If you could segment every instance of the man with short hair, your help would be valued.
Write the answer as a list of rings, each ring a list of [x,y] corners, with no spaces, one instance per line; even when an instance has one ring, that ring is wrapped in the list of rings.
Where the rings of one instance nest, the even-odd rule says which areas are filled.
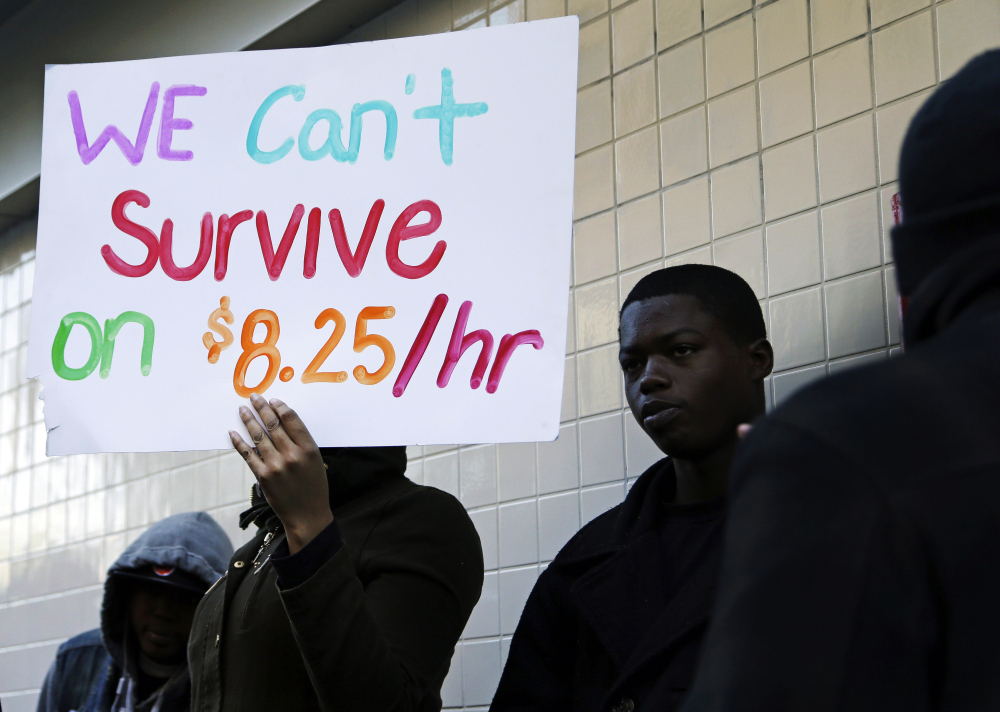
[[[644,431],[668,457],[652,465],[635,483],[622,504],[591,521],[569,541],[539,578],[521,616],[492,708],[493,712],[546,710],[581,711],[646,709],[669,712],[679,705],[691,681],[713,597],[722,542],[730,461],[737,446],[737,427],[765,412],[764,378],[771,372],[773,357],[758,299],[743,279],[721,267],[686,265],[656,271],[642,278],[626,298],[620,314],[620,360],[629,407]]]
[[[186,652],[194,612],[205,591],[222,576],[233,549],[228,536],[207,512],[177,514],[156,523],[129,545],[108,572],[105,583],[100,628],[79,635],[62,644],[42,686],[37,712],[154,712],[184,712],[189,709],[190,689]]]
[[[1000,703],[1000,248],[1000,50],[976,58],[938,89],[915,114],[901,149],[899,176],[904,221],[891,233],[903,314],[904,356],[828,378],[798,393],[752,429],[734,464],[730,521],[716,607],[695,684],[684,712],[999,710]]]

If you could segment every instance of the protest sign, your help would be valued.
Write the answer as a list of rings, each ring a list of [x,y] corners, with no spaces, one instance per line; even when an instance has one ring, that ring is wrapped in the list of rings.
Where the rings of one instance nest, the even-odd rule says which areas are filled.
[[[228,448],[228,429],[245,432],[236,410],[252,392],[283,399],[298,412],[320,445],[337,446],[531,441],[555,438],[559,424],[566,338],[572,214],[578,21],[576,17],[431,36],[319,48],[206,55],[86,65],[55,65],[46,68],[41,193],[28,371],[42,380],[49,454]]]

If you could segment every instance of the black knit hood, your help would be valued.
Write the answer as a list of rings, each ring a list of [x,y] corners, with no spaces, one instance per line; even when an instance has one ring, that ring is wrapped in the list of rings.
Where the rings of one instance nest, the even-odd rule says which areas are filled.
[[[407,463],[406,448],[402,446],[382,447],[356,447],[320,448],[327,471],[331,509],[335,509],[340,505],[382,485],[389,480],[405,477]],[[240,514],[240,527],[246,529],[252,521],[259,527],[268,527],[271,519],[276,516],[258,487],[255,483],[251,491],[251,507]]]
[[[908,303],[903,323],[903,340],[909,347],[939,332],[975,303],[1000,290],[1000,49],[977,56],[932,94],[916,114],[907,131],[900,155],[899,179],[904,221],[893,229],[892,240],[900,295]]]
[[[922,282],[954,256],[984,241],[1000,237],[1000,50],[992,50],[976,57],[932,94],[915,115],[907,131],[900,153],[899,180],[903,220],[891,233],[900,293],[904,298],[913,296]]]

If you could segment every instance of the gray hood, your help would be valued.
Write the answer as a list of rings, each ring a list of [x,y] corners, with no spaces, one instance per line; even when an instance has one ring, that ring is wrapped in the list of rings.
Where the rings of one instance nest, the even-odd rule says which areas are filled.
[[[222,576],[233,553],[233,547],[228,536],[211,516],[203,512],[191,512],[171,516],[153,525],[129,546],[109,569],[104,588],[104,595],[101,612],[101,629],[104,645],[119,667],[134,675],[132,663],[126,664],[123,647],[128,603],[122,578],[113,574],[127,570],[148,566],[175,567],[198,578],[208,587]]]

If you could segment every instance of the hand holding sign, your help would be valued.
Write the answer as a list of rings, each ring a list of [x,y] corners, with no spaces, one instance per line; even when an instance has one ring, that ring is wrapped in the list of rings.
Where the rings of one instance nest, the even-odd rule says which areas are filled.
[[[233,445],[250,467],[268,502],[283,524],[291,554],[295,554],[334,520],[329,504],[328,481],[319,449],[308,430],[293,410],[279,400],[273,398],[269,404],[255,392],[249,397],[263,424],[263,428],[247,406],[240,406],[240,415],[256,448],[256,452],[234,430],[229,433]]]

